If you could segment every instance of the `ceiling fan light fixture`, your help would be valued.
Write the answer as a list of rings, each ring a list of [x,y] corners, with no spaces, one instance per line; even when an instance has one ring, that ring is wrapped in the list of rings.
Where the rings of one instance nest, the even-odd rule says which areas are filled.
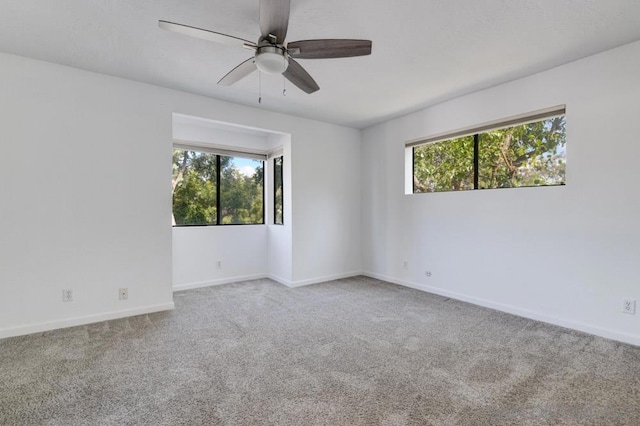
[[[277,46],[262,46],[257,49],[255,57],[256,67],[262,72],[270,74],[280,74],[287,70],[289,63],[286,51],[284,48]]]

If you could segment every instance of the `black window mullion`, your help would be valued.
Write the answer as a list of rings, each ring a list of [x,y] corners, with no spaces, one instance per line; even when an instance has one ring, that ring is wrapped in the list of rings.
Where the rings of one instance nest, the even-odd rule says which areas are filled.
[[[277,170],[277,166],[276,162],[277,158],[273,158],[273,168],[274,172],[273,174],[274,178],[273,193],[273,223],[276,224],[277,222],[277,204],[276,200],[277,184],[276,178]]]
[[[479,189],[479,134],[476,133],[474,136],[474,189]]]
[[[216,155],[216,225],[221,225],[221,194],[220,190],[221,186],[220,184],[221,180],[221,164],[220,155]]]
[[[412,178],[411,176],[412,182],[412,193],[416,193],[416,187],[415,168],[415,147],[413,147],[412,150]]]

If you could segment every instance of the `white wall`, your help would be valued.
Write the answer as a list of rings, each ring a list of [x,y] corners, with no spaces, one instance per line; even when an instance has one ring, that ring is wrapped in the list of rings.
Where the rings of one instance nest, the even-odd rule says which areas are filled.
[[[215,100],[11,55],[0,54],[0,115],[2,122],[0,169],[0,220],[3,238],[0,247],[0,283],[4,292],[0,302],[0,337],[32,332],[172,307],[171,263],[170,182],[173,112],[291,134],[293,234],[293,260],[302,266],[292,273],[291,285],[328,276],[339,276],[360,270],[360,203],[350,195],[359,194],[359,158],[361,139],[357,130],[327,124]],[[332,152],[342,157],[336,168],[319,168],[319,154]],[[63,288],[74,288],[75,302],[61,303]],[[129,287],[129,301],[117,301],[117,288]]]
[[[264,277],[268,275],[267,262],[267,225],[244,225],[238,226],[178,227],[173,227],[173,290],[182,290]],[[217,261],[221,261],[221,268],[217,266]]]
[[[0,167],[0,192],[1,206],[0,280],[3,296],[0,300],[0,337],[112,317],[171,308],[173,304],[170,282],[170,229],[167,225],[169,210],[166,175],[170,162],[165,153],[169,146],[170,120],[158,119],[158,110],[147,106],[164,103],[157,93],[145,86],[7,55],[0,55],[0,117],[2,124]],[[73,289],[75,301],[62,304],[62,290],[66,288]],[[118,287],[129,287],[129,301],[118,301]]]
[[[640,316],[621,314],[623,298],[640,299],[640,178],[640,146],[637,135],[640,92],[640,43],[636,43],[526,78],[463,97],[365,130],[363,136],[363,265],[370,275],[444,295],[640,345]],[[560,104],[567,104],[567,186],[404,195],[404,142]],[[409,261],[409,269],[403,269],[403,260]],[[425,276],[426,269],[432,272],[431,278]]]
[[[277,135],[271,134],[268,139],[268,145],[270,149],[275,150],[281,147],[283,159],[283,225],[274,225],[274,211],[273,202],[274,198],[273,175],[272,168],[266,177],[267,187],[267,202],[266,206],[267,228],[267,254],[268,276],[277,281],[290,286],[294,285],[293,278],[293,259],[292,232],[294,219],[292,213],[291,135]],[[272,157],[269,161],[269,167],[274,166]]]
[[[173,135],[174,139],[186,142],[201,142],[208,143],[220,146],[227,146],[260,150],[268,150],[271,134],[263,130],[253,129],[248,129],[228,123],[222,123],[204,119],[197,117],[187,116],[180,114],[173,114]]]
[[[292,142],[293,206],[292,216],[294,221],[293,244],[293,265],[294,285],[302,285],[361,273],[361,249],[344,250],[355,245],[361,248],[361,179],[362,165],[360,145],[351,141],[362,138],[360,131],[352,130],[339,135],[326,129],[321,129],[314,136],[314,142],[303,146]],[[301,157],[309,160],[303,162],[296,160]]]

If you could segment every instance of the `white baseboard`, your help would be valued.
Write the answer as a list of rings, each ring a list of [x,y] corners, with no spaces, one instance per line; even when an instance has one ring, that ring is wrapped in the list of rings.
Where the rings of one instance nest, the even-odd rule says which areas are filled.
[[[175,285],[173,287],[173,292],[201,288],[245,281],[268,278],[290,288],[294,288],[345,278],[362,275],[361,271],[356,272],[352,272],[336,274],[314,278],[304,280],[294,281],[288,280],[272,274],[257,274],[242,276],[230,277],[222,279],[207,281]]]
[[[163,311],[174,310],[174,302],[162,304],[153,305],[130,309],[115,311],[60,320],[49,321],[21,326],[5,328],[0,329],[0,338],[4,338],[24,335],[83,325],[104,321],[117,319]]]
[[[294,281],[284,285],[286,285],[291,288],[295,288],[325,282],[339,279],[348,278],[364,274],[360,271],[355,271],[353,272],[342,273],[325,276],[303,280]]]
[[[251,274],[253,275],[238,276],[206,281],[173,285],[173,292],[208,287],[252,280],[267,278],[269,276],[266,274]]]
[[[640,346],[640,335],[613,330],[582,322],[540,313],[531,310],[519,308],[511,305],[504,304],[435,287],[398,279],[380,274],[369,272],[363,272],[362,275],[426,292],[470,303],[504,312],[526,318],[551,324],[626,343],[638,346]]]
[[[288,280],[272,274],[270,274],[266,277],[278,283],[290,288],[293,288],[294,286],[292,281]]]

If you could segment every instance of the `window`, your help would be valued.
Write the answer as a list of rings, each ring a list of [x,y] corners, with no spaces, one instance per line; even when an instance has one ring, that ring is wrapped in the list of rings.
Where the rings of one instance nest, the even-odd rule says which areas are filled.
[[[565,185],[566,179],[566,137],[564,107],[563,109],[535,115],[536,120],[532,122],[532,117],[508,121],[509,126],[497,124],[492,127],[484,126],[474,133],[455,138],[408,144],[413,147],[413,193],[541,186]]]
[[[274,224],[278,224],[280,225],[284,224],[283,217],[283,206],[284,202],[283,185],[283,155],[278,157],[274,158]]]
[[[461,190],[474,189],[474,136],[460,138],[416,147],[413,151],[414,173],[413,183],[415,192],[456,191]]]
[[[192,147],[176,146],[173,151],[173,226],[201,225],[264,224],[264,192],[263,177],[264,161],[240,156],[230,156],[196,150]]]

